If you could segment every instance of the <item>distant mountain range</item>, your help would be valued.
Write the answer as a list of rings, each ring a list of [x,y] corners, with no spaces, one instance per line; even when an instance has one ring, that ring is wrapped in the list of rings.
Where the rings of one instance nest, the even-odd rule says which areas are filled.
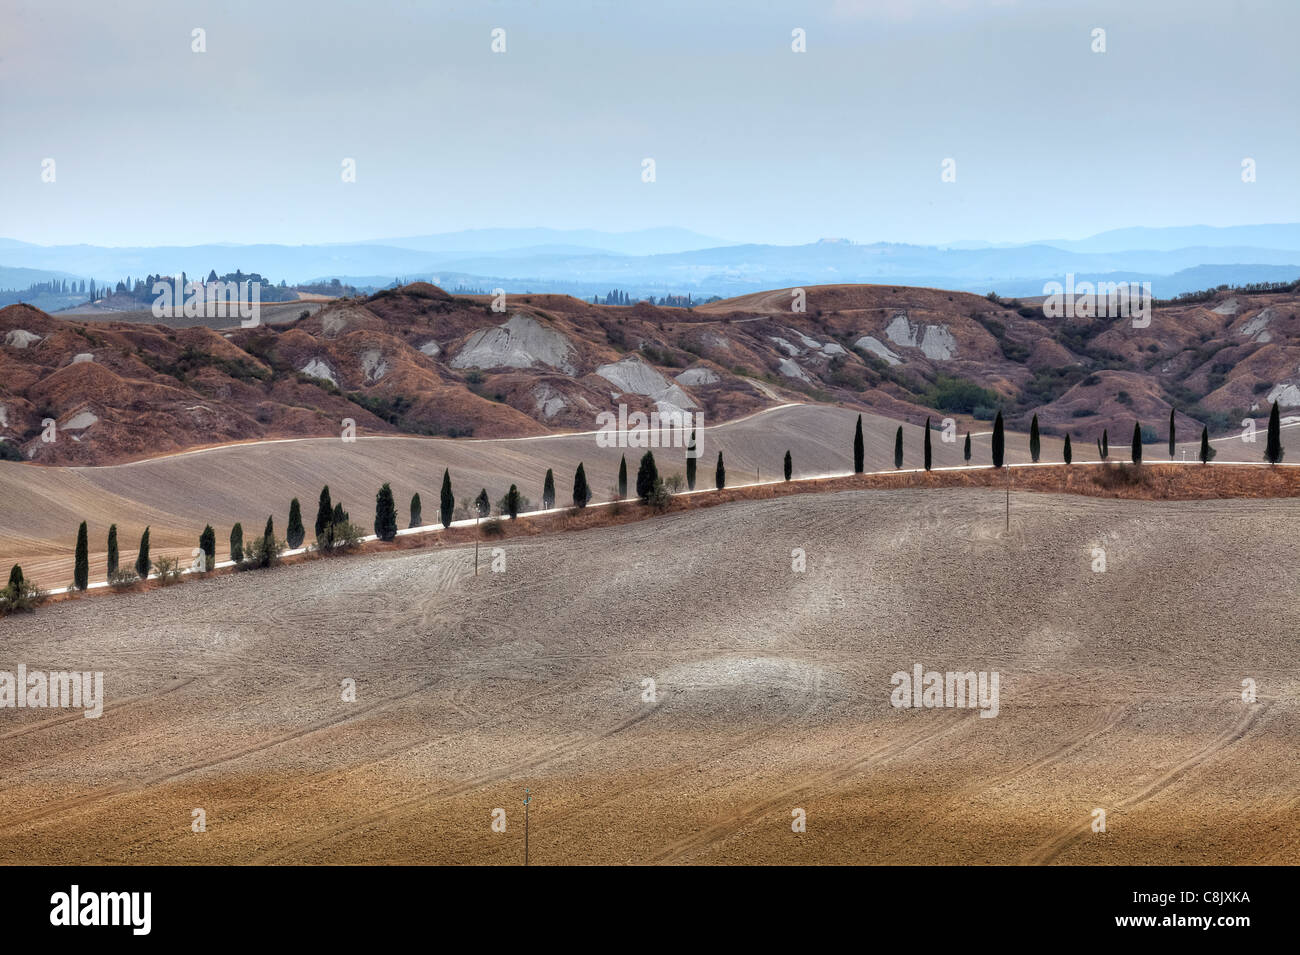
[[[1041,295],[1044,283],[1073,273],[1078,280],[1150,281],[1154,296],[1163,298],[1220,284],[1287,281],[1300,278],[1300,224],[1119,229],[1078,240],[1054,240],[1012,245],[962,241],[936,246],[833,240],[790,246],[734,243],[673,227],[620,233],[591,230],[489,229],[348,243],[295,246],[213,244],[184,247],[41,246],[0,238],[0,288],[18,288],[57,278],[93,278],[99,284],[156,273],[250,270],[291,283],[337,279],[360,288],[383,288],[397,281],[429,281],[441,286],[573,294],[585,298],[618,288],[634,299],[650,295],[735,296],[762,289],[833,283],[901,284],[1017,296]]]

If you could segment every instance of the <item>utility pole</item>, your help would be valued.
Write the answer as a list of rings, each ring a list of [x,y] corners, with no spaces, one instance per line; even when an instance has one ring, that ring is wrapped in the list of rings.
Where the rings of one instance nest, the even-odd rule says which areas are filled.
[[[524,788],[525,796],[523,801],[525,808],[525,866],[529,865],[529,805],[531,800],[529,788]]]

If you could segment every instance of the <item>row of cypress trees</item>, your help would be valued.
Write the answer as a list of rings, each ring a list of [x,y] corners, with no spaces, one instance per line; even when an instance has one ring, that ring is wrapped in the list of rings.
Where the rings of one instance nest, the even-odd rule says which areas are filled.
[[[1274,400],[1270,413],[1264,457],[1269,464],[1281,463],[1285,454],[1280,437],[1280,414],[1278,402]],[[1002,414],[999,410],[995,418],[991,442],[992,465],[996,468],[1003,468],[1005,459],[1005,432]],[[861,414],[857,420],[853,444],[854,473],[864,473],[864,449]],[[1029,445],[1031,459],[1035,464],[1040,460],[1041,444],[1038,417],[1035,413],[1031,421]],[[1135,421],[1131,446],[1131,459],[1134,464],[1141,464],[1143,449],[1141,425]],[[924,430],[923,447],[923,462],[925,471],[932,469],[931,419],[927,417]],[[1218,453],[1210,446],[1207,426],[1203,428],[1200,442],[1199,459],[1205,465]],[[900,424],[895,434],[894,453],[894,468],[901,468],[903,463],[903,428]],[[1176,452],[1176,411],[1171,408],[1168,432],[1168,449],[1171,460]],[[1097,439],[1098,452],[1103,462],[1109,459],[1108,431],[1104,428],[1101,437]],[[1071,435],[1066,433],[1063,444],[1063,462],[1068,465],[1072,463]],[[967,432],[963,452],[965,463],[971,460],[971,435]],[[786,480],[790,480],[789,469],[789,450],[786,454]]]
[[[341,504],[332,504],[327,484],[321,491],[315,525],[316,539],[328,547],[336,530],[349,522]],[[379,540],[391,541],[397,534],[396,504],[389,482],[377,492],[374,531]],[[89,581],[88,526],[84,520],[78,528],[74,560],[74,589],[86,591]],[[637,497],[645,503],[661,483],[653,453],[647,449],[641,460],[636,481]],[[1271,464],[1281,463],[1285,452],[1281,445],[1279,404],[1274,400],[1270,413],[1264,458]],[[306,536],[298,498],[290,503],[286,544],[293,550],[301,546]],[[1001,411],[995,417],[991,445],[992,466],[1001,469],[1005,458],[1005,430]],[[440,495],[440,520],[445,528],[451,525],[455,502],[448,468],[444,472]],[[584,508],[593,497],[583,462],[578,463],[573,482],[573,504]],[[150,528],[145,527],[137,554],[134,571],[141,581],[148,578],[152,565],[150,554]],[[120,569],[117,524],[111,525],[107,537],[107,576],[111,581]],[[263,567],[277,555],[272,516],[268,516],[258,554]],[[198,538],[206,569],[216,566],[215,533],[209,524]],[[854,473],[865,472],[865,443],[859,414],[853,440]],[[237,564],[245,559],[242,523],[235,523],[230,535],[230,556]],[[1037,413],[1030,422],[1029,453],[1034,463],[1040,460],[1041,440]],[[554,508],[555,492],[553,469],[546,470],[541,502],[543,510]],[[517,517],[521,500],[517,485],[512,484],[504,500],[505,511],[512,520]],[[1140,422],[1135,422],[1130,453],[1133,464],[1141,464],[1143,446]],[[932,469],[931,419],[926,419],[923,440],[923,464],[926,471]],[[1217,454],[1210,445],[1207,428],[1203,426],[1198,457],[1204,465]],[[620,461],[616,487],[620,499],[627,497],[628,479],[626,455]],[[422,503],[417,491],[410,501],[410,527],[422,526]],[[894,467],[903,467],[903,426],[896,429],[894,448]],[[1168,449],[1171,459],[1176,451],[1176,411],[1171,408],[1168,431]],[[723,454],[719,451],[715,471],[715,488],[721,490],[727,485]],[[696,488],[697,458],[687,454],[687,481],[690,491]],[[486,489],[482,489],[475,501],[478,516],[486,517],[491,509]],[[1096,445],[1102,461],[1109,460],[1108,432],[1105,428]],[[1062,457],[1066,465],[1072,464],[1071,434],[1065,434]],[[787,449],[783,461],[784,480],[792,480],[792,455]],[[971,460],[971,435],[967,432],[962,455],[967,463]],[[693,431],[688,447],[693,453],[696,439]]]

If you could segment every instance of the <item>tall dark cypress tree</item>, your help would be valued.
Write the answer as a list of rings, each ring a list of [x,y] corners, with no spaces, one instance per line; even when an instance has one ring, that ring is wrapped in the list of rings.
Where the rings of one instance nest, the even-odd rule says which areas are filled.
[[[573,489],[573,504],[579,508],[585,508],[591,497],[591,493],[585,473],[584,464],[580,462],[575,473]]]
[[[1038,418],[1036,412],[1032,417],[1029,441],[1029,448],[1032,462],[1037,463],[1040,457],[1041,447]]]
[[[1132,448],[1131,452],[1132,458],[1132,462],[1136,465],[1141,464],[1142,460],[1142,444],[1140,424],[1135,421],[1132,442]]]
[[[1070,465],[1072,462],[1072,452],[1070,435],[1068,433],[1065,437],[1063,451],[1063,457],[1065,465]]]
[[[505,511],[511,520],[515,520],[518,514],[520,505],[520,495],[516,485],[512,484],[507,493],[505,499]]]
[[[480,518],[485,518],[489,515],[491,506],[489,495],[484,487],[475,500],[475,505],[476,515]]]
[[[1199,456],[1201,463],[1206,465],[1214,457],[1217,452],[1210,444],[1208,436],[1208,428],[1203,426]]]
[[[555,490],[553,470],[548,468],[545,476],[542,497],[542,509],[547,511],[555,507]]]
[[[1100,458],[1104,463],[1108,458],[1108,433],[1107,429],[1103,429],[1103,435],[1097,441],[1097,445]]]
[[[107,574],[110,577],[117,572],[119,564],[119,554],[117,528],[114,523],[109,529],[107,543]]]
[[[636,493],[641,502],[648,502],[650,496],[659,477],[656,462],[651,451],[647,450],[643,455],[640,461],[636,481]]]
[[[319,499],[318,510],[315,522],[315,537],[321,538],[331,526],[333,509],[328,484],[322,488]]]
[[[972,456],[971,434],[968,432],[965,439],[963,455],[964,455],[964,462],[969,464]]]
[[[928,416],[925,423],[923,447],[923,455],[924,469],[929,472],[932,468],[932,443],[930,423],[930,419]]]
[[[418,492],[412,495],[410,503],[410,520],[409,527],[413,528],[422,526],[422,505],[419,493]]]
[[[1175,409],[1171,407],[1170,412],[1169,424],[1168,445],[1169,456],[1171,460],[1175,457],[1176,436],[1175,427]]]
[[[449,469],[445,469],[440,494],[440,519],[445,529],[449,528],[453,515],[455,503],[449,473]]]
[[[896,469],[901,469],[903,461],[903,429],[900,424],[896,432],[894,452],[894,464]]]
[[[243,533],[242,524],[238,522],[232,527],[229,544],[231,560],[237,563],[242,562],[243,558]]]
[[[792,459],[790,450],[786,450],[783,463],[783,471],[785,481],[790,481],[792,476]]]
[[[137,575],[143,580],[147,579],[152,565],[150,558],[150,528],[147,526],[142,535],[138,554],[135,567]]]
[[[620,500],[627,497],[627,491],[628,481],[626,455],[621,456],[617,482],[618,490],[618,496]]]
[[[79,527],[75,548],[74,573],[74,585],[77,590],[85,591],[88,586],[89,565],[88,556],[88,531],[87,524],[84,520]]]
[[[395,538],[397,531],[397,517],[394,497],[389,483],[385,483],[378,492],[376,498],[376,510],[374,522],[374,532],[380,541],[391,541]]]
[[[715,487],[719,490],[724,489],[726,485],[726,475],[722,452],[720,451],[718,456],[715,474]]]
[[[1001,411],[998,411],[995,418],[991,444],[993,468],[1000,468],[1004,465],[1005,443],[1004,425]]]
[[[862,417],[860,413],[857,419],[853,447],[854,473],[859,474],[864,472],[864,444],[862,428]]]
[[[215,567],[216,562],[215,551],[215,533],[211,525],[206,525],[199,539],[199,547],[203,554],[205,571],[212,571]]]
[[[691,436],[689,441],[686,459],[686,477],[688,489],[692,491],[695,489],[698,458],[699,452],[696,445],[697,435],[695,428],[692,426]]]
[[[1272,405],[1268,427],[1265,457],[1270,464],[1275,465],[1282,461],[1284,454],[1280,439],[1280,416],[1278,403],[1275,399]]]
[[[286,543],[290,548],[295,549],[300,548],[305,537],[305,529],[302,522],[300,501],[295,497],[291,502],[287,527]]]

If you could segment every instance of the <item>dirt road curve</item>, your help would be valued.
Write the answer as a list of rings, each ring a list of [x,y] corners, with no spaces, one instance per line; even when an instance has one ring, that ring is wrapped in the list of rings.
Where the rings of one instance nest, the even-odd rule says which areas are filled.
[[[983,490],[855,491],[738,503],[598,530],[505,541],[503,572],[472,575],[470,550],[408,551],[236,575],[125,597],[71,601],[0,621],[0,669],[103,670],[107,706],[97,721],[70,710],[0,709],[0,862],[356,862],[513,863],[523,861],[522,788],[532,788],[531,861],[545,863],[1294,863],[1300,860],[1300,607],[1294,599],[1300,518],[1292,501],[1155,503],[1022,494],[1004,533],[1001,493]],[[925,669],[998,672],[1001,691],[996,719],[969,709],[891,707],[891,675],[920,663]],[[356,702],[340,700],[343,680],[356,680]],[[207,832],[190,830],[195,808],[206,811]],[[807,832],[791,831],[794,809],[806,811]],[[1106,832],[1092,832],[1094,809],[1106,810]],[[493,809],[505,809],[506,832],[493,832]],[[1257,702],[1242,702],[1245,679],[1257,685]],[[791,568],[794,548],[807,554],[803,573]],[[1093,572],[1096,547],[1105,550],[1106,572]]]

